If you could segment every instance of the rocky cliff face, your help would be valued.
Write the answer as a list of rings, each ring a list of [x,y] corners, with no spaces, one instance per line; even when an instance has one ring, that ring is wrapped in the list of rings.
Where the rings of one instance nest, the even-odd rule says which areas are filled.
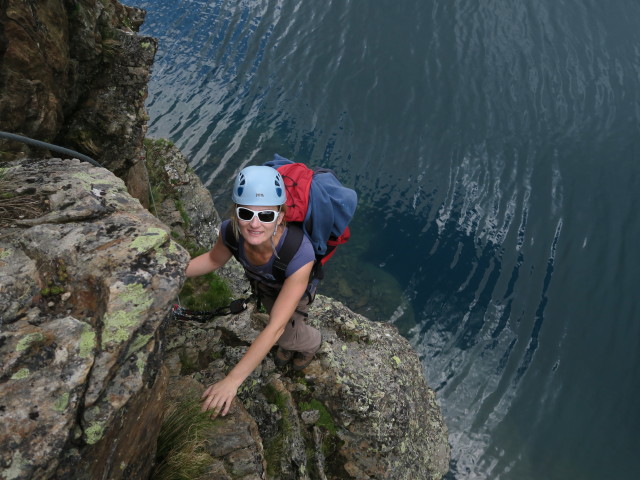
[[[246,381],[239,394],[243,404],[237,403],[228,416],[208,431],[208,451],[215,460],[208,479],[266,478],[289,479],[439,479],[448,471],[449,450],[447,432],[433,393],[427,386],[416,354],[393,326],[370,321],[329,298],[318,296],[310,310],[310,322],[322,331],[324,343],[315,359],[302,374],[285,368],[277,368],[269,356]],[[205,386],[222,377],[241,357],[267,321],[267,315],[256,313],[251,305],[245,313],[218,318],[205,325],[189,322],[170,325],[168,332],[167,362],[170,373],[170,391],[184,395],[189,384],[198,399]],[[196,371],[182,377],[186,364]]]
[[[131,194],[146,204],[148,192],[144,166],[140,159],[147,118],[144,107],[150,70],[157,47],[155,39],[134,34],[144,19],[144,11],[124,6],[115,0],[51,0],[43,3],[20,0],[6,0],[0,3],[0,129],[71,148],[90,156],[125,180]],[[0,140],[0,160],[6,160],[29,151],[23,145]],[[42,151],[33,151],[37,155],[42,155]]]
[[[122,181],[106,170],[73,160],[23,160],[10,163],[1,171],[0,197],[27,205],[20,216],[0,219],[0,360],[0,470],[6,479],[33,479],[146,478],[152,466],[167,382],[171,398],[198,398],[205,386],[224,375],[240,358],[268,319],[252,307],[238,315],[222,316],[209,323],[179,322],[168,317],[169,306],[179,290],[188,256],[171,238],[167,227],[129,196]],[[207,478],[282,478],[372,478],[377,479],[440,478],[448,468],[447,433],[432,391],[427,387],[418,358],[406,340],[390,325],[373,323],[328,298],[319,296],[311,309],[311,322],[323,331],[324,344],[316,359],[302,374],[276,368],[270,356],[245,382],[230,416],[212,425],[207,432],[207,450],[211,460]],[[245,287],[232,266],[225,273],[240,292]]]
[[[134,35],[144,15],[113,0],[50,0],[46,2],[4,1],[0,3],[0,129],[75,148],[101,161],[109,170],[70,160],[59,159],[0,140],[0,156],[11,161],[0,166],[0,479],[145,479],[152,471],[158,433],[166,404],[199,396],[207,385],[224,375],[240,359],[267,319],[251,305],[242,314],[221,316],[208,323],[176,321],[167,314],[181,286],[188,255],[176,241],[192,250],[211,247],[219,219],[210,197],[177,149],[163,141],[147,142],[146,149],[157,219],[142,207],[148,205],[147,170],[141,159],[146,116],[142,107],[156,40]],[[447,470],[449,454],[446,428],[415,353],[391,325],[373,323],[328,298],[319,296],[311,310],[311,321],[323,332],[325,343],[315,360],[302,374],[276,368],[269,355],[243,385],[230,414],[208,426],[201,448],[208,462],[206,479],[374,479],[441,478]],[[241,268],[231,261],[222,272],[235,296],[247,295]]]
[[[439,479],[448,471],[449,450],[446,428],[432,390],[427,385],[417,355],[392,325],[372,322],[330,298],[318,296],[310,310],[310,322],[322,331],[324,343],[315,360],[301,373],[276,367],[271,357],[267,357],[241,387],[239,399],[227,418],[220,419],[207,430],[207,452],[212,459],[206,479],[248,479],[262,478],[287,479]],[[221,378],[235,365],[269,319],[266,315],[256,312],[254,303],[249,303],[249,309],[238,315],[222,315],[204,324],[192,321],[173,321],[168,325],[166,364],[169,371],[169,398],[198,400],[206,386]],[[148,153],[156,165],[152,183],[164,183],[161,219],[177,228],[177,232],[199,246],[210,246],[216,238],[201,214],[209,208],[196,187],[201,184],[188,170],[185,157],[165,141],[148,142]],[[249,287],[237,262],[231,261],[221,272],[236,297],[246,296]],[[172,207],[177,197],[183,208],[181,216]]]
[[[171,240],[167,228],[127,193],[124,183],[110,172],[75,160],[48,159],[44,160],[25,159],[5,165],[1,173],[0,190],[3,201],[22,202],[31,206],[16,218],[3,217],[0,224],[0,472],[6,479],[66,478],[71,479],[116,478],[145,478],[150,471],[161,414],[166,375],[162,371],[164,331],[169,305],[180,288],[189,254]]]
[[[153,184],[150,210],[164,222],[171,230],[174,237],[194,251],[211,249],[216,238],[215,232],[220,222],[220,218],[214,206],[211,196],[190,167],[186,158],[174,145],[164,139],[154,140],[147,139],[145,143],[146,163]]]

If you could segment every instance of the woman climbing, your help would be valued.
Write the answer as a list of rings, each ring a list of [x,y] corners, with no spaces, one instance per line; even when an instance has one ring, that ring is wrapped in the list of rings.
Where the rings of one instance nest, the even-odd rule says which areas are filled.
[[[315,258],[314,250],[309,239],[304,234],[298,249],[286,266],[284,283],[278,283],[272,271],[274,261],[279,261],[278,253],[291,229],[284,221],[286,194],[282,177],[278,171],[268,166],[251,166],[243,169],[235,180],[232,195],[235,215],[222,223],[219,236],[214,247],[210,251],[191,260],[186,271],[187,277],[199,276],[222,267],[233,255],[232,249],[236,250],[238,258],[252,282],[259,298],[269,314],[269,322],[249,348],[243,357],[224,379],[208,387],[203,395],[203,410],[213,410],[213,416],[226,415],[240,385],[262,361],[274,345],[279,344],[274,360],[277,365],[283,366],[291,361],[294,370],[301,370],[308,366],[321,344],[321,332],[305,323],[309,301],[313,297],[315,284],[310,280]],[[233,236],[236,244],[231,246],[224,239]]]

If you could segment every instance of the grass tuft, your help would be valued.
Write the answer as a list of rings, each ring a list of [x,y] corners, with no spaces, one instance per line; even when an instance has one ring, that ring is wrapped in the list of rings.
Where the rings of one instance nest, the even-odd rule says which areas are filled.
[[[32,194],[17,194],[15,191],[16,186],[14,182],[7,173],[7,169],[0,169],[0,227],[5,227],[11,225],[15,220],[25,218],[37,218],[45,212],[46,208],[44,207],[43,200],[40,196]]]
[[[264,446],[264,454],[267,466],[267,474],[268,478],[277,478],[283,460],[285,455],[287,444],[287,438],[290,434],[293,428],[288,417],[289,414],[286,395],[271,385],[266,385],[263,392],[268,402],[276,407],[280,414],[277,433],[271,439],[265,439]]]
[[[154,480],[193,480],[203,475],[212,463],[213,459],[205,448],[207,443],[204,432],[216,424],[208,412],[201,412],[199,402],[193,398],[182,402],[169,405],[165,411],[164,417],[157,443],[156,464],[150,477]]]
[[[327,409],[321,402],[316,399],[312,399],[308,402],[300,402],[299,405],[301,412],[313,410],[317,410],[320,415],[319,419],[316,423],[317,426],[325,428],[329,432],[334,435],[336,434],[336,428],[335,424],[331,415]]]
[[[190,278],[186,281],[184,286],[179,295],[182,304],[188,308],[195,310],[212,310],[229,305],[231,301],[231,292],[225,281],[213,272],[202,276]]]

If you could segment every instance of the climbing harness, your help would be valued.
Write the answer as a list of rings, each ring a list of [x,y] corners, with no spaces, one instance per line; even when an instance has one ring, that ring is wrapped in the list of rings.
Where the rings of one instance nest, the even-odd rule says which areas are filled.
[[[172,308],[172,315],[175,320],[193,321],[203,323],[207,323],[217,316],[233,314],[238,314],[247,309],[248,303],[251,297],[233,300],[228,306],[222,307],[212,311],[194,310],[188,309],[183,307],[178,304],[174,304]]]

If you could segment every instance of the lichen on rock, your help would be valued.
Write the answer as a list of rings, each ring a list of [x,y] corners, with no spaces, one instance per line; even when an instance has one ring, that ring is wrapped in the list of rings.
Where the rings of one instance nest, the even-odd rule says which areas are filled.
[[[145,459],[156,447],[153,433],[134,444],[121,444],[113,451],[111,441],[118,437],[135,436],[136,429],[144,428],[146,433],[157,431],[157,421],[145,426],[125,421],[130,415],[139,416],[142,408],[152,418],[162,413],[156,390],[160,384],[162,325],[169,312],[169,305],[182,284],[188,256],[184,249],[174,244],[161,223],[128,194],[121,180],[108,171],[76,160],[44,160],[26,159],[12,163],[12,178],[16,185],[29,185],[44,198],[43,215],[26,221],[16,218],[11,226],[0,229],[2,251],[12,253],[1,261],[8,265],[0,277],[0,298],[3,304],[0,344],[1,373],[0,396],[0,471],[13,471],[15,479],[48,478],[55,473],[58,478],[92,478],[111,466],[111,458],[128,464],[121,478],[127,478],[127,472],[148,471],[151,466]],[[98,182],[105,195],[96,196],[86,188],[85,182]],[[49,284],[57,285],[69,295],[43,295]],[[8,259],[20,259],[23,264],[16,264]]]

